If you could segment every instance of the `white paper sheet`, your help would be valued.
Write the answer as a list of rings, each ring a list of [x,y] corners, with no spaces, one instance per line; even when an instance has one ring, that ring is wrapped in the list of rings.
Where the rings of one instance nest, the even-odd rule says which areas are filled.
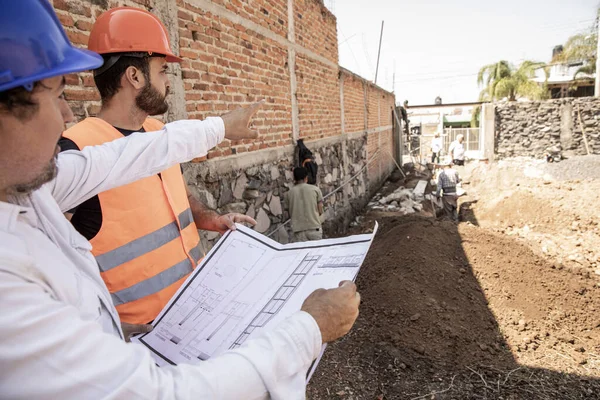
[[[148,347],[158,365],[194,364],[238,347],[262,329],[268,329],[299,310],[306,297],[317,288],[336,288],[341,280],[355,280],[377,230],[376,224],[373,234],[282,245],[244,226],[237,225],[237,230],[227,232],[206,256],[155,320],[153,331],[131,339]],[[314,372],[316,362],[310,372]]]

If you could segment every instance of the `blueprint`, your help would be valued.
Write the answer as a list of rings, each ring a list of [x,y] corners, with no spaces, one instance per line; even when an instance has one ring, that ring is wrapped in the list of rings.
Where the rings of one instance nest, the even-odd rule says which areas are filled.
[[[250,229],[238,224],[236,231],[228,231],[206,256],[155,320],[153,332],[134,337],[133,341],[148,347],[158,365],[175,365],[181,363],[197,363],[243,345],[245,341],[264,329],[268,329],[299,310],[306,297],[318,288],[334,288],[343,280],[355,280],[376,232],[377,225],[373,234],[282,245]]]

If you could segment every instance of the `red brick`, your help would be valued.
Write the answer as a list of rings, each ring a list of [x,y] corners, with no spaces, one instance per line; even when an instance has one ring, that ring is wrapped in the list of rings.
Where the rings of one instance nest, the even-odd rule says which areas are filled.
[[[74,21],[72,17],[70,15],[57,12],[57,16],[63,27],[73,27],[74,25]]]
[[[53,7],[60,10],[69,11],[69,6],[66,0],[54,0],[53,3]]]
[[[184,79],[198,79],[200,78],[200,74],[198,72],[194,71],[187,70],[183,70],[182,73],[183,80]]]
[[[66,33],[69,39],[73,44],[78,45],[83,45],[87,47],[88,39],[89,39],[89,35],[81,32],[73,31],[67,31]]]
[[[78,74],[67,74],[69,75],[65,75],[65,81],[66,85],[79,85],[79,78]]]
[[[88,89],[65,89],[65,95],[66,99],[70,101],[77,101],[96,100],[100,100],[99,94],[96,90]]]
[[[192,21],[193,21],[193,17],[190,13],[180,10],[178,10],[178,18],[185,20]]]
[[[79,20],[75,22],[75,27],[76,27],[80,30],[90,32],[92,28],[93,24],[89,22],[81,20]]]
[[[83,85],[89,87],[95,87],[95,83],[92,75],[90,74],[83,76]]]

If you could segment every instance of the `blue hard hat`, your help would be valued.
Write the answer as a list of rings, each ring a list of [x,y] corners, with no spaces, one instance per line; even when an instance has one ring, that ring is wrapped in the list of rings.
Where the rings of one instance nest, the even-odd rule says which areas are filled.
[[[76,48],[69,41],[52,7],[47,0],[0,0],[0,92],[21,86],[30,91],[36,81],[56,76],[98,68],[102,65],[103,61],[99,55],[90,51]]]

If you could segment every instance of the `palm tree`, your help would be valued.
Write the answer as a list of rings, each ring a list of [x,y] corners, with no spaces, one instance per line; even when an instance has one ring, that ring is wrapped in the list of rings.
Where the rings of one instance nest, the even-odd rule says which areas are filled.
[[[554,56],[552,60],[553,63],[577,63],[582,62],[583,66],[578,69],[575,73],[574,78],[577,79],[578,75],[583,74],[591,75],[595,74],[597,54],[597,45],[598,37],[596,33],[591,33],[588,34],[584,33],[571,36],[564,45],[562,51]]]
[[[546,71],[546,64],[541,62],[527,61],[522,62],[517,69],[507,61],[503,60],[497,63],[488,65],[481,68],[478,74],[478,86],[484,87],[480,94],[480,101],[496,101],[507,97],[509,101],[515,101],[519,98],[527,98],[533,100],[545,99],[549,94],[544,84],[542,87],[531,79],[535,77],[535,71],[542,68]]]

